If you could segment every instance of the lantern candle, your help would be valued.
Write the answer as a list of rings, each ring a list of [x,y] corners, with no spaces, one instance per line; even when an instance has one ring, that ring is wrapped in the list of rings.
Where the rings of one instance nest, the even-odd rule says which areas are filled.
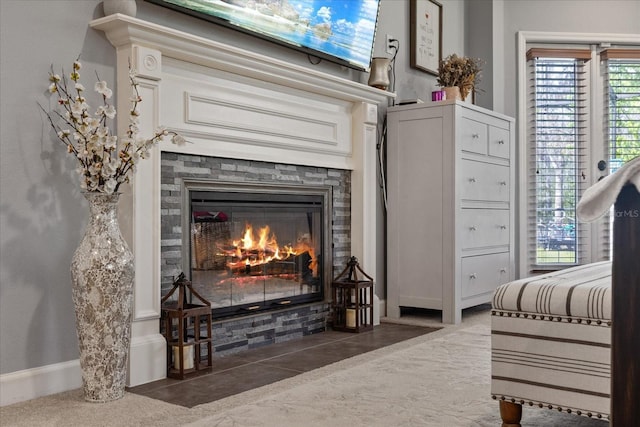
[[[346,326],[350,328],[355,328],[356,326],[356,310],[354,309],[346,309]]]
[[[184,369],[194,369],[194,346],[191,344],[186,344],[182,347],[183,351],[183,365]],[[173,350],[174,368],[179,369],[180,359],[179,361],[180,351],[180,346],[173,346]]]

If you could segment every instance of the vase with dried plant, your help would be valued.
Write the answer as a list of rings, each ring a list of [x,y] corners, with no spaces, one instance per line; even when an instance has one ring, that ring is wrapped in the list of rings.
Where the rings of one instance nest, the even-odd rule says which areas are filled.
[[[481,66],[483,62],[481,59],[462,56],[451,54],[439,62],[437,84],[448,92],[457,92],[451,90],[447,91],[447,88],[459,88],[460,100],[465,100],[468,94],[476,91],[476,85],[480,82],[482,69]],[[449,93],[447,93],[447,99],[450,99]]]

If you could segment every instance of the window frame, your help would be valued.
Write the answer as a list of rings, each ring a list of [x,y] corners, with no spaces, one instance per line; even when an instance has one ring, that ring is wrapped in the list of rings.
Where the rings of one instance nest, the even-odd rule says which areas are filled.
[[[527,93],[528,87],[527,76],[527,52],[533,44],[554,45],[569,47],[573,45],[592,45],[592,60],[587,63],[592,76],[599,75],[600,62],[597,56],[596,47],[607,47],[613,44],[617,46],[632,45],[640,45],[640,35],[634,34],[598,34],[519,31],[517,37],[517,134],[519,142],[517,146],[518,166],[518,197],[516,218],[518,225],[517,229],[518,259],[516,277],[525,277],[532,273],[532,266],[529,262],[530,257],[528,252],[530,247],[527,219],[528,206],[527,199],[529,179],[527,165],[527,134],[528,130],[527,119]],[[599,259],[600,255],[598,240],[602,238],[602,225],[599,220],[589,225],[587,258],[583,262],[591,262]],[[587,167],[586,172],[591,182],[595,182],[601,174],[597,169],[597,160],[605,156],[604,147],[597,147],[591,143],[587,153]],[[602,81],[596,78],[589,89],[589,95],[592,101],[592,111],[603,111],[604,107]],[[591,135],[603,135],[604,130],[602,121],[590,119],[587,132]]]
[[[529,132],[527,142],[522,146],[527,150],[525,154],[529,159],[529,166],[535,160],[535,169],[529,168],[527,175],[529,186],[527,217],[529,221],[527,233],[529,272],[555,270],[577,265],[591,256],[583,252],[590,246],[591,228],[576,219],[577,200],[590,184],[583,173],[590,163],[589,141],[593,140],[590,130],[590,116],[592,99],[588,92],[591,80],[590,64],[593,54],[591,49],[570,49],[530,48],[528,52],[528,72],[530,76],[530,86],[528,100],[528,122]],[[541,200],[547,199],[539,192],[545,187],[539,187],[540,181],[553,181],[552,187],[568,185],[567,190],[572,187],[574,210],[564,211],[574,221],[575,245],[567,250],[574,253],[573,261],[549,258],[546,262],[540,259],[539,254],[538,228]],[[571,155],[567,168],[562,167],[562,173],[553,175],[559,171],[540,162],[540,153],[546,153],[551,156],[559,150]],[[545,120],[554,120],[558,114],[565,120],[570,120],[564,128],[546,127]],[[558,84],[560,92],[539,92],[539,84],[547,84],[551,82]],[[565,72],[574,78],[569,82],[558,75],[558,68],[570,68]],[[569,102],[568,110],[558,111],[558,95],[564,102]],[[564,209],[567,194],[562,190],[562,205]],[[535,227],[529,218],[535,213],[537,223]],[[538,101],[542,102],[541,111],[538,110]],[[562,220],[554,214],[554,221]],[[548,104],[549,110],[544,106]]]

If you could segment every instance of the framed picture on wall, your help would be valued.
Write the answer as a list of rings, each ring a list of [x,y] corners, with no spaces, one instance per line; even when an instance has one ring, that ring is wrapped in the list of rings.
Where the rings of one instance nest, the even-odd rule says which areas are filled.
[[[410,5],[410,66],[434,75],[438,75],[438,67],[442,57],[442,5],[434,0],[411,0]]]

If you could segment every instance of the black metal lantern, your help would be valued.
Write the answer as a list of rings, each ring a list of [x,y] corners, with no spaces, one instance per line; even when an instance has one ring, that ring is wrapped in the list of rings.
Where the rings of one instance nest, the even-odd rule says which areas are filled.
[[[204,370],[211,370],[212,364],[212,319],[211,304],[194,290],[190,281],[189,282],[182,272],[174,283],[173,288],[161,299],[164,333],[167,343],[167,376],[172,378],[183,379],[189,374]],[[178,290],[177,300],[168,300]]]
[[[373,329],[373,310],[374,292],[373,279],[362,270],[359,265],[356,257],[352,256],[343,272],[336,277],[332,283],[332,300],[333,318],[332,327],[334,330],[351,332],[361,332],[368,331]],[[358,272],[361,274],[359,279]]]

